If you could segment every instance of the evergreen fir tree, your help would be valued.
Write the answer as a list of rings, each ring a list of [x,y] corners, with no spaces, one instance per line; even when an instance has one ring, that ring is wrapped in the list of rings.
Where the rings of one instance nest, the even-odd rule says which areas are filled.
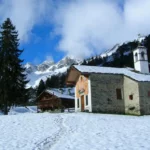
[[[86,65],[87,64],[85,58],[84,61],[83,60],[82,65]]]
[[[59,78],[59,87],[61,88],[65,87],[66,74],[62,74]]]
[[[46,82],[45,83],[46,88],[50,88],[51,86],[51,78],[47,78]]]
[[[51,88],[59,88],[59,77],[55,75],[51,76]]]
[[[41,80],[37,89],[36,97],[37,96],[39,96],[46,88],[45,84],[43,80]]]
[[[26,88],[26,84],[29,82],[26,79],[25,68],[23,68],[22,64],[23,60],[20,59],[20,56],[23,51],[24,50],[19,50],[18,46],[19,46],[18,32],[16,31],[15,26],[14,26],[9,18],[7,18],[5,22],[2,25],[0,29],[0,109],[5,113],[3,114],[8,114],[9,108],[10,110],[11,106],[18,105],[25,103],[28,98],[28,92]]]

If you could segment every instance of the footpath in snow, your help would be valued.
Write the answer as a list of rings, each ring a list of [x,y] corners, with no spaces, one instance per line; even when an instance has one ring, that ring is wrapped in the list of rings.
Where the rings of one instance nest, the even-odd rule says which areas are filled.
[[[83,149],[92,150],[150,150],[150,116],[140,116],[142,117],[119,115],[93,114],[89,113],[60,113],[56,114],[44,113],[39,114],[31,113],[23,113],[25,114],[11,115],[6,116],[0,115],[0,150],[85,150]]]

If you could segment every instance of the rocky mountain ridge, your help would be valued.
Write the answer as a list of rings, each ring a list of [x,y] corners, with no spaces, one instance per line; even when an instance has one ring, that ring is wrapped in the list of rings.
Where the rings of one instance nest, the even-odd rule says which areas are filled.
[[[45,61],[42,63],[38,65],[34,65],[30,63],[26,63],[24,66],[26,68],[27,78],[30,80],[27,86],[30,87],[34,87],[38,86],[39,83],[42,78],[43,81],[47,81],[45,80],[53,75],[56,75],[66,73],[67,69],[73,64],[79,64],[83,61],[81,60],[79,60],[69,56],[64,57],[63,59],[56,63],[53,62],[55,61]]]
[[[38,65],[34,65],[30,63],[29,62],[25,64],[25,66],[27,74],[29,74],[35,72],[40,72],[42,73],[50,71],[56,71],[54,70],[69,66],[73,64],[80,64],[78,63],[82,62],[82,60],[78,60],[73,58],[73,57],[66,56],[66,57],[63,58],[63,59],[56,63],[55,62],[50,60],[50,61],[47,60]]]

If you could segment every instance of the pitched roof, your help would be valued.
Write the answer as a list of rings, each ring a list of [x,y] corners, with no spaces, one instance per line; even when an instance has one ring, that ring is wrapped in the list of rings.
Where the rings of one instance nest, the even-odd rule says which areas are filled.
[[[75,99],[74,96],[70,95],[68,95],[70,94],[65,91],[62,93],[61,92],[59,89],[49,89],[51,90],[46,90],[44,91],[50,93],[48,94],[53,94],[58,97],[61,98],[67,99],[71,99],[74,100]]]
[[[99,73],[114,74],[120,74],[125,75],[135,80],[140,81],[150,81],[150,74],[145,74],[133,72],[134,71],[128,68],[119,68],[107,67],[91,66],[78,65],[74,65],[74,66],[79,72],[84,73],[89,73],[87,74],[95,73]]]

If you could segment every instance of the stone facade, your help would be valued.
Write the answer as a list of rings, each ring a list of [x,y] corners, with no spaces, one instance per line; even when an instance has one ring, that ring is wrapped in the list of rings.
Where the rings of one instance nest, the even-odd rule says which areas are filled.
[[[92,102],[92,111],[94,112],[111,113],[119,113],[124,114],[125,112],[125,108],[124,101],[123,96],[124,98],[123,87],[123,75],[105,74],[93,74],[90,76],[91,82],[91,88],[92,98],[91,96]],[[121,99],[117,99],[116,90],[116,89],[120,89],[121,91]]]
[[[125,108],[125,113],[128,114],[138,115],[142,114],[140,112],[140,107],[139,100],[140,102],[139,91],[139,86],[138,82],[134,80],[129,78],[129,77],[124,76],[124,92]]]
[[[67,81],[69,82],[67,83],[73,83],[75,86],[75,112],[82,111],[94,112],[107,113],[128,114],[135,115],[146,115],[150,114],[150,75],[145,75],[141,73],[137,73],[133,71],[130,71],[126,69],[114,68],[105,68],[89,66],[77,66],[77,68],[72,69]]]
[[[76,87],[75,111],[82,111],[82,97],[84,100],[84,110],[87,111],[91,112],[108,113],[127,114],[136,115],[146,115],[150,114],[150,82],[140,82],[130,78],[124,75],[108,74],[98,74],[94,73],[89,76],[90,77],[86,77],[83,75],[79,76],[78,83],[77,81]],[[121,96],[118,100],[117,93],[117,89],[119,89],[121,94]],[[88,96],[88,103],[86,106],[86,96]],[[85,90],[79,94],[80,88]],[[83,82],[83,85],[80,85],[81,81]]]
[[[89,66],[74,66],[70,72],[70,76],[68,76],[67,82],[76,85],[75,111],[83,111],[87,110],[90,112],[114,113],[125,114],[140,115],[144,115],[150,114],[150,79],[149,68],[148,64],[147,51],[144,46],[138,46],[133,52],[134,60],[134,64],[136,72],[132,70],[128,69],[118,68],[103,67]],[[85,75],[89,78],[84,77]]]
[[[139,82],[139,91],[140,105],[141,115],[146,115],[150,114],[150,83],[148,82]]]
[[[141,115],[146,115],[150,114],[150,82],[139,82],[129,78],[125,76],[124,79],[124,90],[125,106],[125,112],[126,114]],[[131,98],[132,96],[132,100]]]

